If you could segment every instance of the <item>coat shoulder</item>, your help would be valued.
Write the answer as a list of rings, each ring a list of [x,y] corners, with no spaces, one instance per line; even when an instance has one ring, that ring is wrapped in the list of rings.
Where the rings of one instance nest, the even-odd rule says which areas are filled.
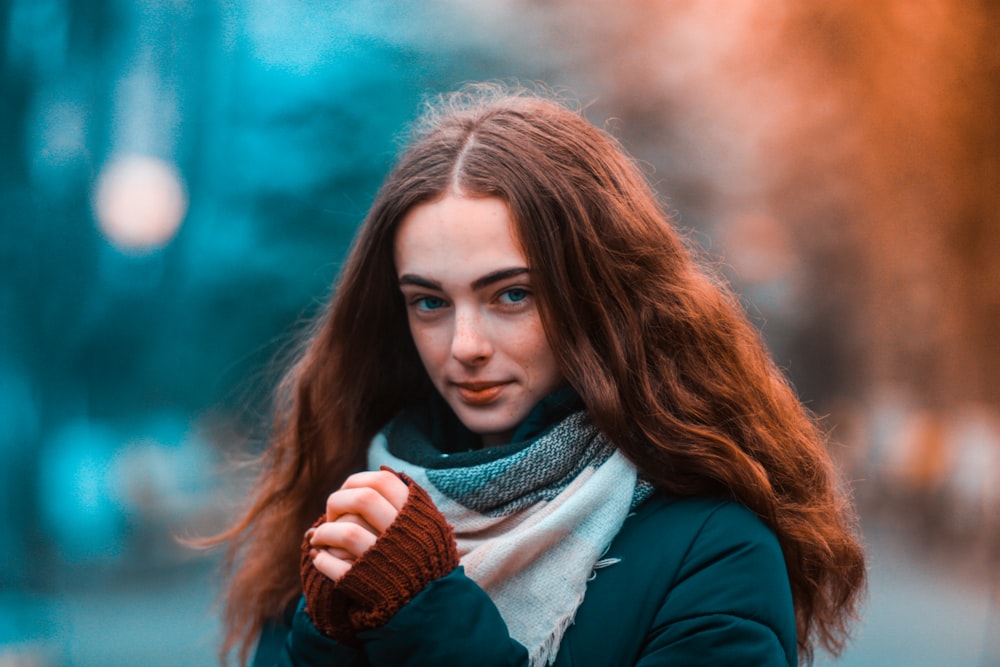
[[[604,558],[606,566],[596,570],[574,624],[565,641],[567,664],[641,665],[655,651],[676,664],[685,664],[685,647],[710,642],[721,651],[729,643],[734,651],[753,650],[770,655],[758,664],[795,665],[795,630],[794,611],[783,555],[776,536],[755,514],[735,502],[709,498],[683,498],[656,494],[629,516]],[[601,657],[592,637],[606,637],[609,632],[626,639],[616,653]]]

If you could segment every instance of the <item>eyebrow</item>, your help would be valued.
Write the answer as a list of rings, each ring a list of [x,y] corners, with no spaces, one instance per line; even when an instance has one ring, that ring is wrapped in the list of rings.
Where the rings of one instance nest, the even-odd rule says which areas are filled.
[[[514,268],[501,269],[487,274],[474,280],[471,284],[472,290],[478,290],[508,278],[528,273],[531,271],[526,267],[512,267]],[[443,291],[441,284],[435,281],[412,274],[404,274],[398,278],[399,285],[413,285],[435,290]]]

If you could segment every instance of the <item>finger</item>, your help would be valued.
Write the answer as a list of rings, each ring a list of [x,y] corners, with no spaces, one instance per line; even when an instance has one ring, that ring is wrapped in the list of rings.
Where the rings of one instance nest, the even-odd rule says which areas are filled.
[[[317,527],[310,541],[311,546],[322,549],[342,549],[350,559],[357,559],[375,543],[377,536],[368,530],[354,523],[346,522],[326,522]]]
[[[395,519],[398,514],[398,509],[391,504],[379,491],[369,487],[358,487],[356,488],[342,489],[330,495],[327,500],[326,517],[328,522],[335,521],[345,515],[356,515],[374,529],[377,534],[384,532]]]
[[[379,531],[361,517],[355,514],[345,514],[338,517],[335,521],[338,522],[346,522],[353,523],[367,530],[377,537],[380,533]]]
[[[331,551],[324,549],[318,549],[313,556],[313,565],[323,574],[334,581],[339,581],[350,569],[353,564],[352,561],[336,557]]]
[[[349,562],[353,563],[357,559],[351,554],[344,549],[331,547],[330,548],[322,549],[327,552],[336,558]]]
[[[375,490],[393,505],[397,511],[401,509],[408,498],[409,488],[395,473],[388,470],[357,473],[349,477],[340,488],[347,489],[366,487]]]
[[[327,547],[326,550],[335,557],[347,561],[354,561],[354,556],[345,550],[337,547]],[[316,533],[317,527],[315,526],[310,528],[306,531],[305,538],[310,545],[310,555],[313,559],[320,549],[313,545],[312,541]]]

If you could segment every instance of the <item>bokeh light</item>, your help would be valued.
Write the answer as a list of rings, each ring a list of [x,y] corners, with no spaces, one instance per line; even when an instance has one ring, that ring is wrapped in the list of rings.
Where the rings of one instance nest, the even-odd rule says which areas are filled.
[[[174,237],[186,213],[187,199],[179,173],[170,163],[154,157],[137,155],[127,155],[110,160],[102,170],[95,192],[95,211],[102,233],[115,246],[127,251],[147,251],[162,247]]]

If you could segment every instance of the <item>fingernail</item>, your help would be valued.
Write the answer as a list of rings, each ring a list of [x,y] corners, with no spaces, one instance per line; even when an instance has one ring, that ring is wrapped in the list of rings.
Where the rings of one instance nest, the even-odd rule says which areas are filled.
[[[305,534],[305,538],[306,540],[311,542],[312,539],[316,531],[316,529],[311,527],[307,530]]]
[[[311,559],[315,559],[318,554],[319,554],[319,550],[315,548],[311,548],[309,552],[309,555]]]

